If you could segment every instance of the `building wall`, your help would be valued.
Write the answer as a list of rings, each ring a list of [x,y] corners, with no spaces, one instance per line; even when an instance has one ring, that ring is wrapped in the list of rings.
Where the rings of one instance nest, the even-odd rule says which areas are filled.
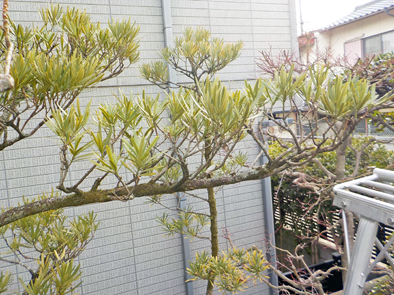
[[[394,28],[394,17],[383,12],[376,15],[359,20],[336,28],[321,32],[318,36],[317,41],[317,49],[323,51],[327,48],[331,48],[334,56],[344,56],[344,44],[351,41],[355,41],[378,34],[393,30]],[[394,15],[394,8],[389,12]]]
[[[66,213],[73,216],[92,210],[97,213],[100,226],[95,237],[83,254],[78,259],[83,271],[83,283],[79,291],[83,294],[185,294],[182,248],[180,236],[164,237],[155,219],[164,212],[162,208],[148,205],[143,198],[125,203],[117,202],[66,209]],[[255,64],[261,50],[290,50],[296,43],[294,0],[231,0],[227,1],[181,0],[172,0],[173,32],[178,35],[188,26],[209,28],[214,36],[221,37],[230,42],[243,40],[245,44],[241,57],[222,72],[219,76],[233,88],[242,87],[245,79],[253,80],[260,75]],[[82,103],[92,100],[92,107],[97,107],[100,102],[114,102],[113,93],[117,94],[120,88],[126,93],[141,93],[144,88],[148,94],[155,94],[162,90],[149,84],[139,76],[138,68],[141,63],[157,58],[157,50],[164,47],[162,9],[160,0],[48,0],[10,1],[10,15],[14,22],[29,25],[39,22],[38,9],[51,3],[74,6],[84,9],[91,15],[93,20],[105,23],[112,18],[130,18],[141,26],[140,37],[141,61],[116,78],[84,92],[81,96]],[[47,128],[43,127],[33,138],[24,140],[0,153],[0,207],[16,206],[22,196],[33,197],[56,186],[60,169],[56,142]],[[246,247],[255,244],[260,247],[264,246],[265,234],[263,214],[261,181],[253,181],[220,189],[218,193],[219,229],[227,229],[232,235],[232,239],[238,247]],[[246,140],[242,145],[251,157],[257,155],[259,150],[252,140]],[[267,287],[259,282],[256,287],[248,289],[245,294],[268,294]],[[16,267],[0,262],[0,271],[9,270],[26,278],[29,276]],[[197,250],[210,248],[204,241],[191,241],[192,258]],[[70,183],[81,175],[87,166],[79,165],[70,172]],[[194,282],[195,294],[204,294],[204,282]],[[21,291],[18,281],[14,279],[13,290]],[[221,245],[223,249],[229,246],[227,241],[221,237]],[[175,205],[175,199],[168,196],[168,205]]]

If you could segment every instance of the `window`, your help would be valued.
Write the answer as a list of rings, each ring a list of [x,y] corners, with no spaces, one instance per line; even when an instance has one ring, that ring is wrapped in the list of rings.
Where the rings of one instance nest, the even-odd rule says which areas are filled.
[[[364,56],[369,56],[374,54],[378,54],[382,53],[381,48],[381,36],[379,35],[377,36],[371,37],[364,40]]]
[[[389,52],[394,51],[394,31],[387,33],[382,35],[382,38],[383,52]]]
[[[370,56],[374,54],[379,54],[394,51],[394,31],[390,31],[392,32],[389,32],[377,35],[363,39],[363,56]]]

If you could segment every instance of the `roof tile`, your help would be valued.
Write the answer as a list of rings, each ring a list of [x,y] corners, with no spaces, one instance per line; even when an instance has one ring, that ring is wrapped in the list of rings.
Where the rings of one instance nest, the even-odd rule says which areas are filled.
[[[325,31],[345,24],[356,20],[362,18],[369,16],[376,13],[384,11],[386,9],[390,9],[394,8],[394,0],[375,0],[356,7],[354,11],[346,16],[334,22],[328,26],[321,29],[320,31]]]

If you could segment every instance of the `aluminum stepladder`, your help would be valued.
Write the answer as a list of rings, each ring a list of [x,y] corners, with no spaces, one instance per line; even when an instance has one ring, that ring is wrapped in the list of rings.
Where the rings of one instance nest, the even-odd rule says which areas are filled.
[[[376,238],[379,222],[390,226],[394,226],[394,186],[390,185],[394,182],[394,171],[390,171],[381,169],[375,169],[372,175],[340,184],[334,187],[335,198],[333,204],[343,209],[344,224],[346,224],[344,210],[350,211],[359,216],[359,222],[355,244],[351,257],[348,269],[344,291],[343,295],[358,295],[362,294],[365,282],[368,275],[378,262],[385,258],[394,271],[394,260],[387,251],[394,241],[394,234],[384,245]],[[374,262],[370,263],[374,243],[380,251]],[[349,253],[348,244],[349,239],[345,225],[344,230],[347,249],[347,253]]]

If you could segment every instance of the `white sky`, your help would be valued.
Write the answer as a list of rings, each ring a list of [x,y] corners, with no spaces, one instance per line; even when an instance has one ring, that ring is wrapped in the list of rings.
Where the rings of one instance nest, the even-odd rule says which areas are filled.
[[[354,11],[355,7],[366,3],[372,0],[295,0],[297,7],[298,32],[300,35],[300,18],[299,7],[301,7],[301,11],[302,17],[304,24],[304,31],[309,31],[313,30],[320,29],[328,25]]]

